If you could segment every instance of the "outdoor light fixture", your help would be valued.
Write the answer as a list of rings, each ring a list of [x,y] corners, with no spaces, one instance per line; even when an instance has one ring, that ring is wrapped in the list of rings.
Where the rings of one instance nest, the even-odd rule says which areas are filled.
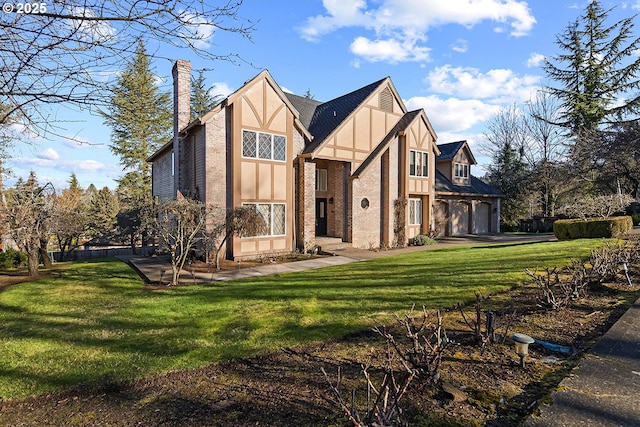
[[[163,277],[166,272],[166,270],[162,269],[160,271],[160,285],[162,285]]]
[[[190,270],[190,271],[194,285],[195,285],[196,281],[195,280],[195,271],[192,267]]]
[[[525,334],[516,333],[511,336],[515,343],[516,354],[520,357],[520,365],[523,369],[525,366],[525,358],[528,354],[528,348],[529,344],[536,342],[533,338]]]
[[[627,282],[630,287],[634,286],[633,285],[630,278],[629,273],[628,265],[627,261],[621,261],[620,264],[626,278]]]

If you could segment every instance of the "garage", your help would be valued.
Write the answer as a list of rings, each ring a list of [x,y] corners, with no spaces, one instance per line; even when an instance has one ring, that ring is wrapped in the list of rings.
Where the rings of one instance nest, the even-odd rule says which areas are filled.
[[[463,202],[455,202],[452,204],[451,219],[451,235],[456,236],[465,235],[470,233],[470,204]]]
[[[490,233],[491,215],[491,205],[487,203],[480,203],[476,205],[475,217],[476,221],[476,234],[486,234]]]

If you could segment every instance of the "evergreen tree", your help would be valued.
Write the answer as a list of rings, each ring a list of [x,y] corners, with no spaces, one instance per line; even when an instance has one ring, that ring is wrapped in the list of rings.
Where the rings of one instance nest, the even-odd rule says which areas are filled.
[[[88,209],[89,213],[89,221],[88,228],[95,237],[104,235],[112,231],[116,225],[116,220],[119,210],[119,205],[117,195],[112,192],[109,188],[105,186],[100,190],[94,192],[91,198]]]
[[[147,184],[150,195],[150,183],[151,169],[150,164],[146,162],[147,158],[171,138],[172,119],[169,93],[160,91],[155,82],[156,78],[150,67],[150,60],[142,41],[140,41],[133,58],[126,66],[113,90],[109,112],[101,111],[104,121],[112,130],[110,150],[118,156],[124,170],[137,171]]]
[[[631,118],[640,110],[640,97],[635,93],[640,87],[638,76],[640,61],[636,54],[640,45],[640,38],[633,38],[633,17],[623,19],[611,25],[606,23],[612,9],[604,10],[597,0],[593,0],[586,8],[583,15],[568,26],[564,32],[556,37],[556,42],[562,52],[546,62],[545,71],[552,80],[558,83],[558,87],[548,87],[549,92],[558,99],[562,108],[558,123],[569,129],[574,136],[585,138],[597,131],[600,125],[616,123]],[[623,97],[633,93],[632,98],[619,102]]]
[[[197,77],[192,78],[190,99],[191,101],[191,118],[201,117],[208,112],[212,110],[221,97],[211,95],[211,88],[207,88],[203,71],[201,69],[198,73]]]
[[[520,220],[528,216],[526,199],[527,191],[528,171],[521,152],[516,151],[510,144],[505,144],[500,151],[496,153],[487,175],[488,183],[503,193],[505,197],[501,205],[501,228],[505,231],[516,230]]]
[[[127,195],[121,201],[125,216],[130,219],[126,232],[131,238],[132,247],[136,242],[138,237],[142,237],[143,245],[146,244],[144,236],[148,233],[144,227],[146,223],[140,216],[151,203],[151,166],[146,160],[149,156],[170,139],[172,127],[172,117],[169,94],[159,90],[155,82],[155,77],[150,67],[150,59],[141,40],[133,57],[127,65],[114,88],[109,112],[101,112],[107,125],[111,127],[112,131],[110,148],[114,154],[118,155],[123,168],[127,173],[119,182],[119,192]]]

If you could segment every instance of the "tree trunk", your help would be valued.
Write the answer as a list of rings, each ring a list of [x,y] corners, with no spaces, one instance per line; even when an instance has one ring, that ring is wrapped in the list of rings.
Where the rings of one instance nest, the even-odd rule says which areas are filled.
[[[172,279],[170,285],[178,285],[179,283],[179,279],[180,269],[178,269],[176,265],[172,264]]]
[[[28,268],[29,276],[35,278],[39,277],[39,248],[33,248],[27,252],[28,260]]]

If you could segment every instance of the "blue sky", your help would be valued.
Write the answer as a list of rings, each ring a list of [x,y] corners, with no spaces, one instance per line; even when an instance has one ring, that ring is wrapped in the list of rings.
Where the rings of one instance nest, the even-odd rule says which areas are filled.
[[[230,33],[214,32],[203,47],[215,53],[237,53],[245,60],[236,64],[204,61],[187,49],[181,50],[147,41],[148,51],[158,51],[163,57],[190,60],[194,69],[211,69],[204,75],[215,94],[227,95],[266,68],[284,90],[304,96],[308,89],[316,100],[327,101],[387,76],[391,78],[409,110],[424,108],[438,136],[438,144],[466,139],[475,151],[480,164],[473,173],[482,176],[481,165],[489,161],[477,152],[487,121],[504,106],[526,102],[537,89],[547,83],[541,64],[544,57],[559,54],[554,38],[584,11],[587,0],[248,0],[244,0],[239,15],[257,23],[251,41]],[[99,188],[107,186],[113,189],[124,170],[109,150],[110,132],[100,118],[81,111],[55,107],[50,113],[60,121],[62,137],[37,138],[32,145],[20,145],[14,148],[8,165],[15,175],[5,182],[11,186],[16,177],[26,177],[31,169],[35,171],[41,183],[51,181],[57,189],[65,188],[70,175],[75,172],[81,186],[85,188],[92,183]],[[604,8],[614,7],[609,23],[640,12],[640,0],[626,1],[600,0]],[[152,63],[162,89],[170,91],[172,61],[160,58]]]

